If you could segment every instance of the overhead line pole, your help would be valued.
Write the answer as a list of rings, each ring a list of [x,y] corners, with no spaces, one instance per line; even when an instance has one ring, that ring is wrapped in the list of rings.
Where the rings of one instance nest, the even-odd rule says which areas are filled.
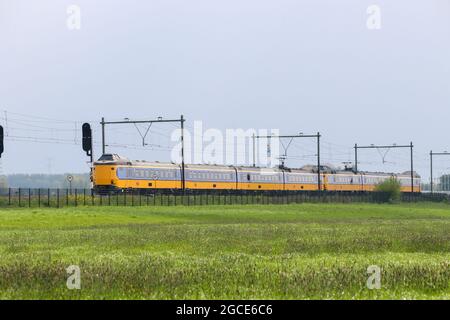
[[[411,141],[409,145],[378,145],[362,146],[358,146],[356,143],[354,147],[355,151],[355,173],[358,173],[358,167],[357,163],[358,159],[358,149],[382,149],[403,148],[409,148],[410,150],[410,168],[411,188],[411,192],[414,192],[414,176],[413,155],[413,147],[414,147],[412,142]]]
[[[253,155],[252,153],[253,159],[253,167],[257,166],[256,165],[256,161],[255,148],[255,134],[253,134]]]
[[[436,152],[430,151],[430,190],[432,194],[433,192],[433,156],[442,156],[446,155],[446,156],[450,155],[450,153],[446,152]]]
[[[182,189],[185,190],[185,170],[184,147],[184,122],[186,121],[181,114],[180,119],[165,119],[159,118],[156,120],[134,120],[112,121],[106,121],[103,117],[100,123],[102,126],[102,154],[106,154],[105,129],[105,125],[120,124],[134,124],[151,123],[149,124],[156,123],[180,123],[181,135],[180,139],[181,141],[181,177]]]
[[[102,155],[106,153],[105,150],[105,121],[103,116],[102,118],[101,124],[102,126]]]
[[[182,114],[180,118],[181,134],[181,151],[182,169],[181,173],[182,177],[182,189],[185,190],[185,170],[184,151],[184,121],[185,121],[183,116]]]
[[[410,142],[410,162],[411,166],[410,170],[411,178],[411,192],[414,192],[414,176],[413,155],[413,144],[414,143]]]
[[[317,132],[317,134],[310,134],[304,135],[306,134],[290,135],[277,135],[279,136],[271,135],[260,136],[258,135],[253,135],[253,155],[255,155],[255,139],[260,138],[316,138],[317,140],[317,175],[318,181],[317,183],[318,187],[318,191],[320,192],[322,188],[321,181],[321,175],[320,154],[320,136],[321,138],[320,132]],[[253,165],[255,168],[255,157],[253,161]]]

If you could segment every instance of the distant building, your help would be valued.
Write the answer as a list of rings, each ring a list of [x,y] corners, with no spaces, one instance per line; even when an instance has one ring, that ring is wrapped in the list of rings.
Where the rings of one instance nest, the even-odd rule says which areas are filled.
[[[450,174],[445,174],[447,175],[442,175],[440,178],[440,190],[443,191],[450,191]]]

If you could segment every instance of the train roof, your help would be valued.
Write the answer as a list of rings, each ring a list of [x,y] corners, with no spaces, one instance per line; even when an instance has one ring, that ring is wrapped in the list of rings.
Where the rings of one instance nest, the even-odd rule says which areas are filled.
[[[192,169],[199,169],[203,170],[207,169],[216,170],[223,170],[228,171],[233,170],[234,172],[234,167],[232,166],[221,165],[209,164],[187,164],[186,163],[185,168]]]
[[[116,154],[103,154],[98,160],[93,163],[96,165],[124,165],[141,166],[164,167],[179,167],[179,165],[173,163],[159,162],[151,162],[143,160],[130,160],[127,158],[122,157]]]

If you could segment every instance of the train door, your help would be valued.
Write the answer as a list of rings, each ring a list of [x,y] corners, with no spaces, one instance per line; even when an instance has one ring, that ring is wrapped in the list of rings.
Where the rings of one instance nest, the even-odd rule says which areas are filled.
[[[152,176],[153,184],[153,186],[156,190],[158,187],[158,175],[155,173],[153,173]]]

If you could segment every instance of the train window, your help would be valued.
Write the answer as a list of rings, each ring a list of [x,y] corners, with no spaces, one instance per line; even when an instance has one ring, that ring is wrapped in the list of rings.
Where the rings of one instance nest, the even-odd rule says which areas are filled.
[[[250,174],[247,174],[247,180],[250,181],[251,179],[251,178]]]

